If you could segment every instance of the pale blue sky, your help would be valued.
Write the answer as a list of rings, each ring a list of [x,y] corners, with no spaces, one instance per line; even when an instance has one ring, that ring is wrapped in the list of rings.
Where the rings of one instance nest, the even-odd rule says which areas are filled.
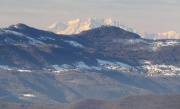
[[[0,27],[6,27],[12,24],[20,23],[24,23],[31,26],[42,29],[46,29],[46,27],[55,22],[60,21],[66,21],[79,18],[82,19],[89,17],[96,18],[111,18],[122,23],[127,26],[134,28],[138,31],[155,32],[163,32],[173,30],[180,34],[180,0],[0,0]]]

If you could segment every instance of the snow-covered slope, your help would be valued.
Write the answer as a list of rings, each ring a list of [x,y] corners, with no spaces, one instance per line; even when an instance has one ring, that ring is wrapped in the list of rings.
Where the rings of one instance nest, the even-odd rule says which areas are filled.
[[[131,28],[129,28],[125,26],[119,22],[115,21],[110,18],[106,19],[100,19],[94,18],[96,19],[90,18],[88,18],[83,20],[79,19],[73,20],[63,23],[61,22],[57,22],[48,27],[47,31],[48,30],[54,32],[58,34],[76,34],[81,32],[85,30],[89,30],[94,28],[101,27],[103,25],[109,25],[119,27],[123,29],[131,32],[135,32],[136,31]]]
[[[85,30],[89,30],[94,28],[101,27],[103,25],[109,25],[119,27],[125,30],[139,34],[142,37],[148,39],[180,39],[180,35],[174,31],[170,31],[161,33],[155,33],[139,32],[135,31],[134,29],[126,26],[121,23],[114,20],[110,18],[106,19],[89,18],[85,19],[80,19],[72,20],[67,22],[61,23],[63,22],[57,22],[51,25],[46,29],[49,31],[51,31],[58,34],[77,34]]]

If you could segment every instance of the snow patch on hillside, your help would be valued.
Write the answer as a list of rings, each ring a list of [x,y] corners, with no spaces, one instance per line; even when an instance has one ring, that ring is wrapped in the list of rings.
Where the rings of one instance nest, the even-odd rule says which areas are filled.
[[[8,65],[0,65],[0,68],[5,69],[9,68]]]
[[[180,45],[180,42],[179,42],[175,40],[167,40],[166,42],[158,41],[159,42],[154,42],[153,44],[158,47],[163,46],[171,46]]]
[[[82,47],[84,46],[79,43],[75,41],[69,41],[65,40],[67,41],[63,41],[66,42],[75,47]]]
[[[73,69],[73,67],[72,66],[67,64],[60,65],[54,64],[56,65],[51,65],[53,68],[54,69],[56,70],[54,71],[55,73],[60,72],[68,71]]]
[[[19,36],[24,36],[24,34],[14,31],[10,30],[3,30],[4,32],[12,34]]]
[[[133,67],[127,64],[120,62],[112,62],[103,60],[97,59],[98,63],[102,66],[108,69],[117,70],[124,69],[128,69],[133,68]]]
[[[23,72],[33,72],[31,70],[27,70],[19,69],[16,71]]]
[[[14,68],[7,66],[9,65],[0,65],[0,69],[3,69],[11,71],[14,70],[12,71],[25,72],[30,72],[28,73],[32,72],[32,70],[20,69],[16,68],[12,67]]]
[[[148,76],[158,77],[161,76],[180,76],[180,68],[172,65],[163,65],[165,64],[161,65],[155,64],[155,65],[151,63],[151,62],[147,60],[145,60],[141,61],[141,62],[143,66],[141,66],[143,70],[144,69],[145,70]]]
[[[50,65],[56,70],[61,70],[62,68],[62,67],[56,64],[57,65]]]
[[[151,44],[145,40],[141,39],[124,39],[120,38],[116,38],[112,40],[112,42],[117,43],[121,43],[127,45],[134,44],[138,44],[140,43]]]
[[[176,76],[180,75],[180,68],[177,67],[172,65],[146,65],[141,67],[143,67],[143,69],[147,70],[147,74],[150,76]]]
[[[152,50],[156,50],[161,47],[170,46],[175,46],[180,45],[180,42],[176,40],[168,40],[164,41],[157,41],[150,44],[150,46]]]
[[[93,69],[84,63],[85,62],[79,61],[81,62],[76,62],[75,64],[77,68],[82,69],[90,69],[88,70]]]
[[[89,66],[83,62],[81,61],[77,62],[76,62],[72,65],[65,64],[61,65],[56,65],[58,64],[52,65],[51,66],[56,70],[53,72],[58,73],[66,71],[81,70],[101,70],[103,69],[95,66]]]
[[[30,37],[26,36],[29,40],[30,42],[28,43],[32,45],[37,44],[44,44],[44,43],[40,41]]]
[[[39,36],[41,37],[37,39],[44,40],[55,40],[55,39],[50,37],[44,36]]]
[[[33,97],[37,97],[35,95],[31,94],[23,94],[23,97],[31,97],[29,98]]]
[[[94,66],[89,66],[84,63],[85,62],[79,61],[81,62],[76,62],[74,65],[77,67],[75,68],[81,69],[94,70],[102,70],[102,68]]]

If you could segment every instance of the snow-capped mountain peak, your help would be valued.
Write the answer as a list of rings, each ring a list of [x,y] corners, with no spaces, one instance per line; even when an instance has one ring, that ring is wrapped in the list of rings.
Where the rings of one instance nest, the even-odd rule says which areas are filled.
[[[95,28],[101,27],[103,25],[107,25],[112,26],[119,27],[130,32],[132,32],[138,34],[142,37],[148,39],[180,39],[180,38],[179,34],[174,31],[170,31],[161,33],[152,33],[142,32],[138,32],[132,28],[130,28],[124,25],[119,22],[114,20],[111,18],[104,19],[94,18],[87,18],[85,19],[77,19],[62,23],[63,22],[57,22],[51,25],[46,29],[49,31],[51,31],[58,34],[77,34],[83,31],[88,30]]]
[[[65,29],[66,27],[67,29],[67,26],[61,22],[57,22],[49,26],[47,30],[49,30],[56,33],[57,31],[61,31]]]
[[[76,34],[81,32],[85,30],[93,29],[94,28],[101,27],[103,25],[107,25],[119,27],[125,30],[127,30],[131,32],[135,32],[136,31],[131,28],[129,28],[118,22],[113,20],[114,19],[109,18],[105,19],[91,18],[88,18],[84,19],[77,19],[62,23],[63,22],[57,22],[48,27],[47,30],[54,32],[58,34]]]
[[[68,22],[69,25],[76,24],[80,22],[80,19],[75,19],[77,20],[72,20]]]
[[[162,37],[166,39],[179,39],[180,38],[179,34],[174,31],[167,31],[169,32],[158,33],[158,35],[159,37],[157,38],[161,38]]]
[[[180,35],[174,31],[166,31],[168,32],[158,33],[143,33],[139,34],[144,38],[151,39],[180,39]]]

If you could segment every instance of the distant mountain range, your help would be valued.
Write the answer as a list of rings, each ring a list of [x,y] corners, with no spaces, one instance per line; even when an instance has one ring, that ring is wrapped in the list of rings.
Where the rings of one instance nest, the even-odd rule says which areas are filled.
[[[180,40],[169,40],[171,39],[155,40],[143,39],[137,34],[113,26],[103,26],[89,30],[84,31],[78,34],[68,35],[62,35],[47,31],[41,30],[22,24],[16,24],[8,27],[0,29],[0,101],[24,103],[67,103],[86,98],[99,99],[112,99],[129,95],[139,94],[180,93],[180,78],[179,80],[180,72]]]
[[[125,26],[119,22],[113,21],[111,18],[107,19],[98,19],[88,18],[83,20],[79,19],[74,20],[63,23],[61,22],[57,22],[48,27],[47,31],[48,30],[54,32],[58,34],[77,34],[85,30],[88,30],[103,26],[103,25],[120,27],[121,28],[125,30],[131,31],[132,32],[136,32],[131,28],[129,28]]]
[[[180,39],[180,35],[174,31],[167,31],[169,32],[159,33],[140,33],[140,34],[143,38],[152,39]]]
[[[50,31],[54,32],[58,34],[77,34],[85,30],[89,30],[94,28],[101,27],[103,25],[107,25],[119,27],[125,30],[139,34],[141,37],[149,39],[180,39],[180,35],[178,34],[174,31],[170,31],[162,33],[146,33],[138,32],[132,28],[127,27],[121,23],[114,20],[110,18],[108,19],[98,19],[88,18],[83,20],[81,19],[72,20],[67,22],[57,22],[48,27],[47,30]]]

